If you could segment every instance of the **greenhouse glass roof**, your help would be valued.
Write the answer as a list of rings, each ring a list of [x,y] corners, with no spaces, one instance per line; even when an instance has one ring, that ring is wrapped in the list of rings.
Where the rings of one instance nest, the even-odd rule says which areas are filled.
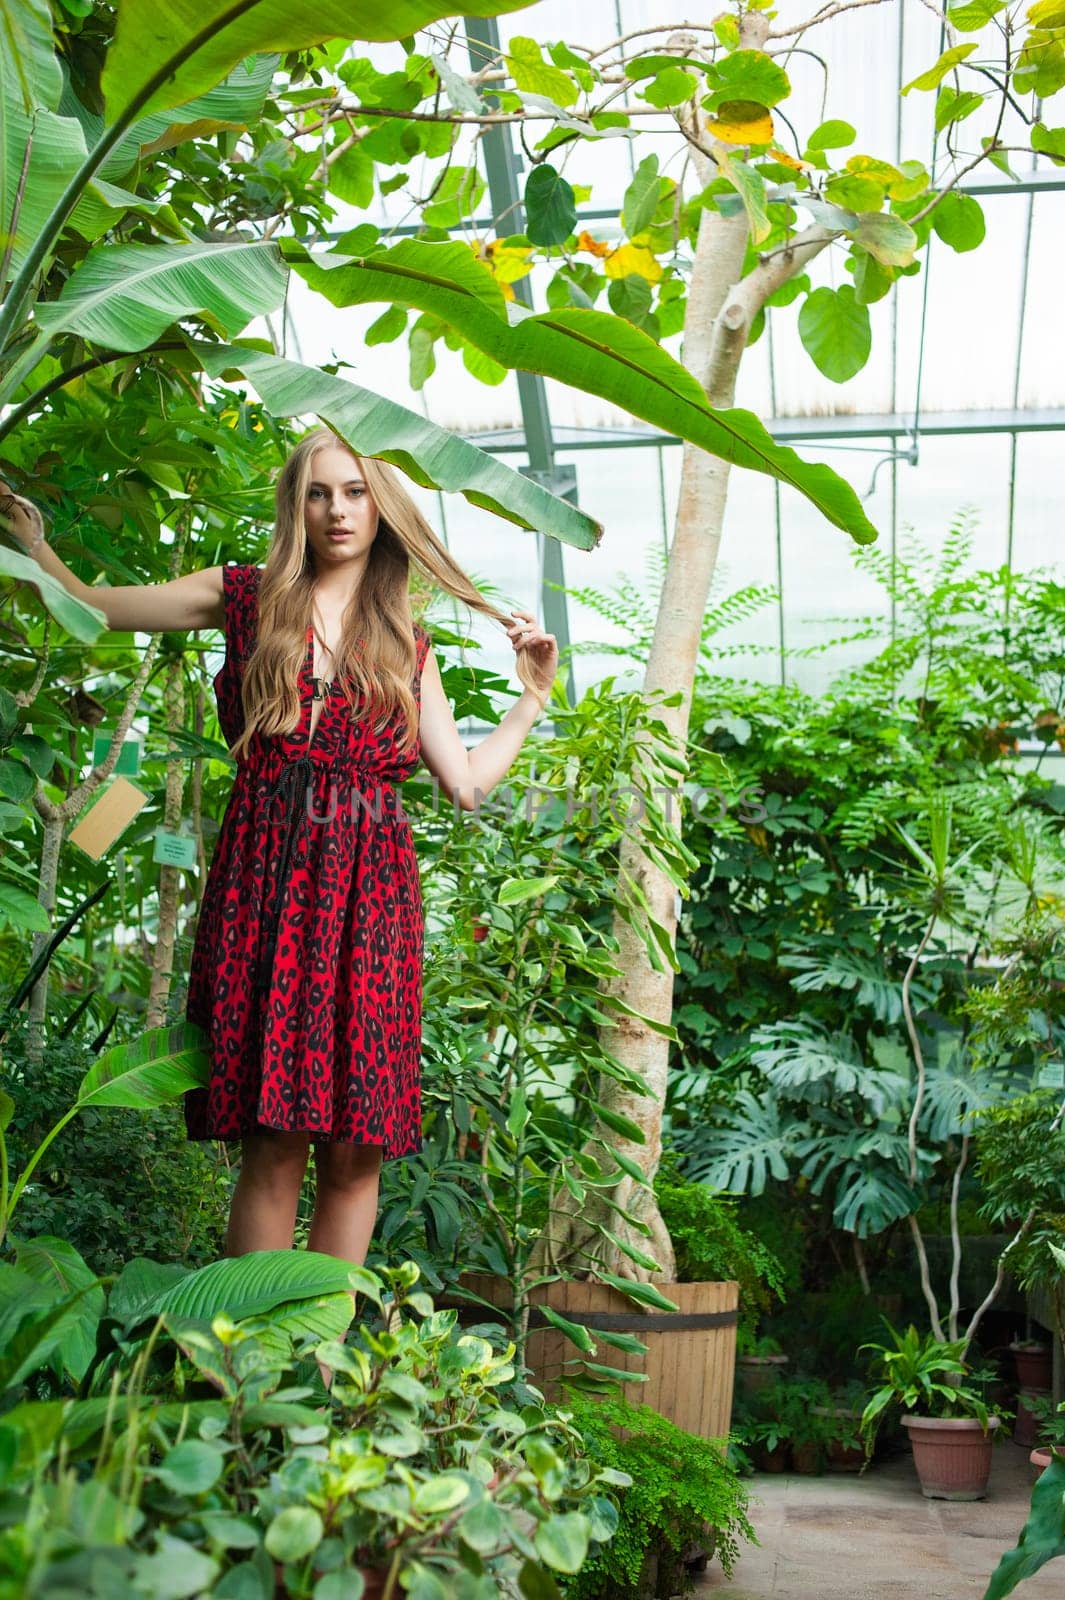
[[[983,205],[987,232],[980,247],[959,255],[933,235],[917,273],[872,307],[873,352],[861,373],[841,385],[822,377],[798,342],[797,305],[772,310],[765,331],[744,359],[737,398],[807,458],[826,461],[857,488],[886,548],[894,550],[910,529],[934,546],[965,507],[972,512],[972,564],[1029,570],[1055,563],[1061,515],[1060,469],[1065,421],[1065,364],[1061,360],[1060,264],[1065,237],[1065,172],[1017,156],[1014,181],[985,162],[964,185]],[[682,448],[608,403],[550,381],[520,389],[516,374],[488,387],[466,371],[460,355],[437,346],[437,367],[419,393],[409,387],[406,343],[365,346],[363,336],[381,306],[328,311],[295,279],[288,307],[288,353],[313,364],[340,358],[354,366],[350,376],[523,465],[532,458],[575,470],[578,503],[606,526],[600,547],[587,553],[560,547],[566,585],[608,591],[624,577],[647,595],[653,558],[667,547],[678,490]],[[799,494],[750,471],[735,471],[713,596],[751,584],[772,586],[777,595],[727,639],[757,651],[722,661],[723,671],[815,689],[870,646],[845,645],[808,657],[788,653],[847,632],[840,618],[886,611],[886,595],[857,565],[855,546]],[[829,115],[857,128],[857,148],[896,161],[915,157],[937,172],[943,159],[932,123],[935,96],[898,91],[940,54],[942,20],[929,0],[885,0],[843,12],[773,50],[796,45],[786,64],[794,88],[787,115],[808,128]],[[532,607],[552,625],[559,600],[541,590],[545,553],[537,540],[454,497],[417,492],[423,507],[476,582],[496,585],[508,604]],[[685,13],[661,0],[592,0],[581,6],[544,0],[495,23],[502,44],[518,34],[601,49],[635,30],[680,24]],[[572,145],[564,175],[592,191],[579,210],[580,224],[605,242],[620,237],[618,212],[638,154],[626,137]],[[685,152],[670,115],[639,108],[640,152],[659,147],[663,170],[679,180]],[[559,634],[579,643],[621,641],[625,635],[570,596]],[[511,652],[496,626],[475,617],[470,631],[486,645],[482,661],[510,675]],[[591,651],[573,661],[576,691],[620,665],[610,654]],[[513,217],[495,228],[488,193],[476,218],[454,234],[473,240],[514,231]],[[779,0],[773,25],[778,31],[813,15],[819,0]],[[387,198],[370,218],[387,230],[410,231],[398,197]],[[839,286],[843,256],[829,249],[812,266],[813,282]],[[520,194],[525,160],[509,130],[501,147]],[[464,69],[485,47],[458,34],[450,59]],[[358,46],[384,67],[403,61],[400,46]],[[966,147],[975,147],[991,113],[986,107],[965,123]],[[538,267],[529,280],[533,305],[541,309],[550,268]],[[461,159],[483,162],[486,143],[470,136]],[[341,209],[338,231],[368,215]],[[448,35],[442,24],[428,34],[438,50]],[[531,415],[529,390],[539,388],[539,412]],[[678,356],[680,335],[663,341]]]

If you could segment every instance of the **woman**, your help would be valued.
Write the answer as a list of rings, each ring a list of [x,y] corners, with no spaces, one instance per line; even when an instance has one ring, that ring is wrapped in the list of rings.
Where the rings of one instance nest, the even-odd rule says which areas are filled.
[[[550,692],[558,666],[557,643],[527,612],[502,613],[483,599],[440,543],[390,466],[357,456],[329,429],[316,429],[296,446],[277,479],[275,527],[263,568],[239,564],[206,568],[158,585],[109,588],[84,584],[49,548],[37,507],[0,485],[0,511],[21,546],[74,595],[104,611],[110,629],[144,631],[225,628],[226,659],[214,682],[222,728],[236,762],[236,775],[204,889],[191,963],[186,1015],[208,1033],[210,1085],[185,1097],[188,1137],[241,1139],[243,1154],[229,1219],[227,1253],[291,1246],[300,1189],[312,1141],[315,1149],[316,1201],[308,1247],[362,1264],[375,1223],[380,1164],[420,1148],[421,898],[413,841],[396,789],[421,760],[438,781],[446,804],[472,810],[508,772]],[[523,694],[488,736],[468,751],[461,741],[426,631],[412,622],[408,584],[412,563],[441,588],[504,624],[515,650]]]

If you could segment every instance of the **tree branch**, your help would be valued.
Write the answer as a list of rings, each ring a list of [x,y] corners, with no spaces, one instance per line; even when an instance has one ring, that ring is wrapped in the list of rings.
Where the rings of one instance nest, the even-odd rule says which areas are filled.
[[[770,40],[797,36],[841,13],[871,5],[883,4],[886,0],[835,0],[835,3],[825,5],[815,14],[804,22],[787,28],[771,30],[767,36]]]

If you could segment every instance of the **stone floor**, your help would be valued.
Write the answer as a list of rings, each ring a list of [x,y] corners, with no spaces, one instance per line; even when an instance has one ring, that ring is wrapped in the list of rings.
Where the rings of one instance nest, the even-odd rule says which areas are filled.
[[[704,1600],[839,1600],[980,1600],[1003,1550],[1012,1547],[1028,1513],[1033,1477],[1025,1451],[1008,1441],[995,1449],[987,1500],[957,1503],[923,1499],[909,1456],[859,1475],[834,1473],[819,1477],[759,1474],[749,1481],[751,1518],[761,1547],[743,1546],[731,1584],[713,1562],[695,1591]],[[1065,1558],[1058,1558],[1017,1587],[1017,1600],[1065,1600]]]

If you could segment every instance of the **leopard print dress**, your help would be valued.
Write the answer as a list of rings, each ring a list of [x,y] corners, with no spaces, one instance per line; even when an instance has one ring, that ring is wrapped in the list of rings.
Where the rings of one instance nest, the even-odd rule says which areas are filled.
[[[335,684],[310,739],[314,633],[310,630],[299,682],[301,718],[293,733],[265,738],[256,733],[237,770],[206,880],[191,960],[186,1016],[208,1034],[210,1083],[184,1097],[188,1138],[233,1140],[268,1129],[307,1133],[315,1140],[381,1147],[383,1160],[407,1156],[421,1149],[420,1075],[423,921],[418,863],[398,787],[420,763],[420,742],[400,756],[398,713],[381,732],[351,708]],[[223,568],[226,657],[214,681],[221,730],[231,746],[244,729],[241,676],[256,639],[259,567],[231,564]],[[420,709],[421,673],[431,640],[415,625],[417,668],[411,688]]]

